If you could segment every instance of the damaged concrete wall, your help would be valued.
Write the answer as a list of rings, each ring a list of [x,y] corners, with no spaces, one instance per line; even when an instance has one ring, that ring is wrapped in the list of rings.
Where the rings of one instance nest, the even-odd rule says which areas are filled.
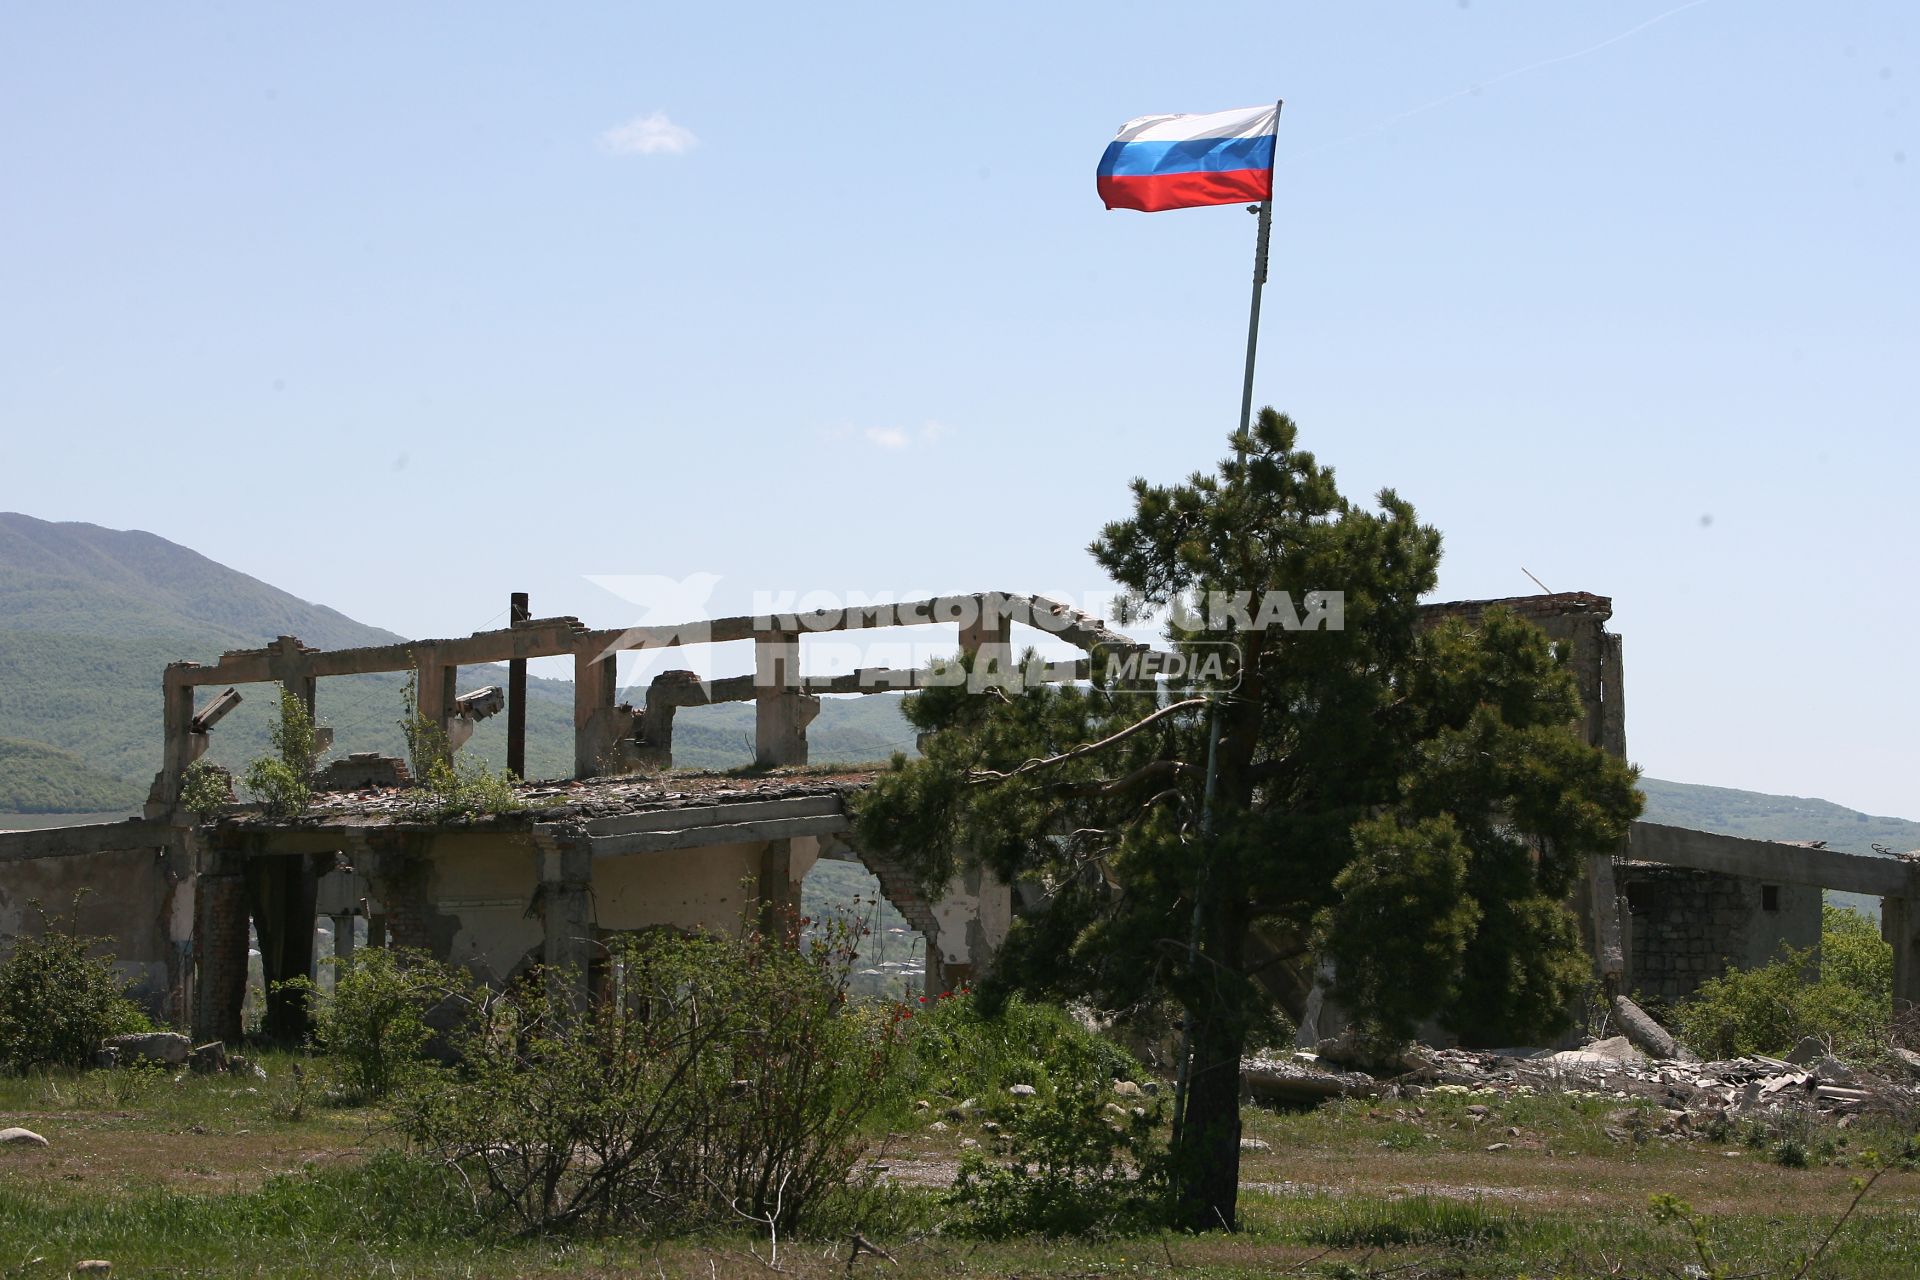
[[[1008,934],[1013,918],[1012,888],[987,870],[975,867],[955,877],[932,910],[938,932],[929,940],[928,993],[952,990],[983,975]]]
[[[767,841],[596,860],[594,871],[595,922],[602,931],[626,931],[662,926],[685,930],[702,929],[723,932],[735,931],[757,903]],[[790,901],[797,903],[800,883],[819,859],[819,840],[811,837],[792,838],[784,874],[790,886]]]
[[[544,854],[522,837],[477,834],[437,836],[421,861],[420,907],[446,941],[434,950],[490,982],[503,982],[539,960],[546,935],[537,902]],[[759,901],[769,842],[754,842],[593,860],[587,922],[595,935],[660,927],[733,933]],[[790,841],[780,873],[787,881],[788,901],[797,903],[800,882],[819,858],[819,840],[803,836]]]
[[[1628,863],[1619,869],[1629,905],[1633,985],[1638,997],[1655,1004],[1672,1002],[1692,994],[1702,982],[1733,970],[1759,967],[1779,958],[1782,948],[1813,949],[1817,966],[1821,932],[1823,893],[1818,887],[1772,883],[1684,868]]]
[[[528,840],[474,835],[440,837],[432,848],[425,897],[433,914],[454,921],[445,958],[465,967],[481,980],[498,985],[518,975],[530,961],[538,963],[545,933],[534,901],[539,882],[539,855]]]
[[[0,948],[9,937],[39,935],[41,918],[31,905],[36,901],[53,915],[77,914],[78,932],[111,940],[101,949],[113,954],[118,971],[131,983],[130,995],[158,1020],[171,1021],[176,1015],[171,1001],[183,959],[174,937],[191,938],[191,886],[180,885],[177,896],[164,850],[140,848],[8,862],[0,879]],[[176,896],[187,906],[186,923],[174,919]],[[75,893],[86,890],[75,913]]]

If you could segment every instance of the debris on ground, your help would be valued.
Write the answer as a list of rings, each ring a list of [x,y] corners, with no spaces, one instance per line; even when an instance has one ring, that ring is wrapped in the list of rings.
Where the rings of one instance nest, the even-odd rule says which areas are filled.
[[[1736,1117],[1793,1109],[1839,1115],[1920,1107],[1920,1086],[1838,1060],[1823,1045],[1794,1053],[1799,1062],[1758,1055],[1703,1063],[1690,1055],[1651,1058],[1625,1036],[1616,1036],[1564,1050],[1510,1049],[1494,1051],[1417,1047],[1408,1052],[1408,1070],[1392,1073],[1334,1069],[1316,1052],[1269,1053],[1248,1058],[1241,1064],[1246,1091],[1256,1100],[1287,1106],[1313,1105],[1334,1097],[1410,1099],[1430,1092],[1472,1094],[1475,1098],[1556,1092],[1653,1102],[1670,1112],[1668,1130],[1688,1127],[1672,1116],[1721,1114]]]

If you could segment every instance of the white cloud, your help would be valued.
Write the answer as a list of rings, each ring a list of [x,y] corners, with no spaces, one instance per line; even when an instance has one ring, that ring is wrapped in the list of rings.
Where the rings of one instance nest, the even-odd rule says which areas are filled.
[[[890,451],[902,451],[913,447],[933,444],[948,433],[948,428],[940,423],[930,420],[917,429],[898,427],[871,427],[864,430],[864,437],[871,445]]]
[[[617,155],[677,155],[686,153],[698,145],[698,138],[690,130],[673,122],[663,110],[650,115],[640,116],[604,132],[599,139],[604,151]]]

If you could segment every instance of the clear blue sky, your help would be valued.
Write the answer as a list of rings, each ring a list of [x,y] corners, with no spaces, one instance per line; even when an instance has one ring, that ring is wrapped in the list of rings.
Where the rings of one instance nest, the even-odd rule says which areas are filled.
[[[510,588],[605,626],[634,617],[586,574],[720,575],[719,607],[764,590],[1031,589],[1085,594],[1105,585],[1081,550],[1137,473],[1168,480],[1217,457],[1236,413],[1253,220],[1234,207],[1143,216],[1102,210],[1093,165],[1119,123],[1141,113],[1218,110],[1283,96],[1274,258],[1257,399],[1289,411],[1355,495],[1393,484],[1448,536],[1443,597],[1527,593],[1523,565],[1553,588],[1611,594],[1626,642],[1630,751],[1654,776],[1823,796],[1872,811],[1920,817],[1914,525],[1919,146],[1913,104],[1920,17],[1909,3],[1427,1],[1309,5],[11,6],[0,24],[0,509],[153,531],[304,596],[406,634],[464,633],[497,615]]]

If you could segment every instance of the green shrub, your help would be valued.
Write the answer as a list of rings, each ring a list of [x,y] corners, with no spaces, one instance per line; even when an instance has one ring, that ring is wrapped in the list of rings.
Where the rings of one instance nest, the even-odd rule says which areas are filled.
[[[456,756],[452,761],[442,758],[431,759],[422,777],[415,807],[417,815],[426,820],[441,821],[517,811],[525,807],[516,790],[513,776],[508,770],[494,770],[478,758]]]
[[[1811,982],[1807,976],[1814,963],[1810,952],[1789,949],[1771,964],[1710,979],[1673,1010],[1672,1022],[1681,1040],[1707,1057],[1731,1057],[1757,1053],[1777,1056],[1789,1052],[1805,1036],[1828,1040],[1842,1056],[1868,1060],[1880,1056],[1888,1039],[1892,1010],[1892,952],[1871,922],[1849,908],[1825,907],[1819,976]]]
[[[148,1019],[126,997],[127,982],[118,975],[111,956],[94,953],[107,939],[79,935],[73,916],[50,916],[33,901],[42,929],[37,935],[16,937],[0,966],[0,1068],[19,1073],[36,1066],[87,1066],[104,1036],[151,1028]]]
[[[343,1086],[362,1098],[382,1099],[417,1071],[434,1031],[427,1018],[434,1009],[456,1002],[469,1004],[474,983],[464,970],[417,951],[401,948],[364,948],[338,968],[332,992],[321,991],[304,978],[286,985],[307,990],[313,1011],[314,1039],[335,1061]]]
[[[997,1010],[987,1011],[972,992],[963,991],[925,999],[908,1006],[906,1055],[899,1076],[892,1082],[889,1114],[896,1118],[913,1099],[938,1096],[956,1099],[990,1096],[1018,1083],[1041,1089],[1077,1085],[1100,1089],[1112,1078],[1135,1079],[1144,1073],[1139,1062],[1123,1049],[1081,1025],[1070,1013],[1056,1006],[1012,996]]]
[[[246,770],[242,781],[270,816],[285,818],[298,816],[306,807],[311,797],[312,776],[318,755],[312,719],[303,700],[284,688],[280,693],[279,714],[269,730],[275,753],[255,759]]]
[[[469,1176],[485,1221],[522,1234],[572,1229],[648,1231],[755,1224],[786,1236],[844,1186],[864,1147],[859,1128],[896,1056],[901,1020],[847,1005],[844,986],[850,950],[821,944],[801,950],[758,932],[736,941],[660,933],[611,945],[604,991],[586,1012],[571,1008],[561,982],[549,986],[538,974],[490,1000],[458,1036],[458,1082],[421,1078],[401,1090],[395,1109],[403,1129],[421,1149]]]
[[[190,765],[183,776],[180,799],[181,807],[204,822],[215,816],[227,805],[233,802],[231,777],[227,771],[204,760]]]
[[[404,718],[399,723],[406,740],[412,773],[419,785],[412,807],[420,820],[440,821],[516,811],[525,807],[515,789],[515,776],[506,769],[495,770],[473,756],[460,757],[454,749],[444,728],[419,712],[417,676],[410,673],[404,691]]]
[[[1061,1087],[1046,1089],[1030,1098],[1017,1098],[999,1112],[1007,1136],[1005,1158],[991,1158],[976,1149],[965,1154],[947,1204],[958,1212],[961,1229],[992,1240],[1021,1235],[1102,1235],[1159,1225],[1165,1203],[1164,1163],[1149,1147],[1159,1112],[1110,1111],[1103,1085],[1073,1079]]]

